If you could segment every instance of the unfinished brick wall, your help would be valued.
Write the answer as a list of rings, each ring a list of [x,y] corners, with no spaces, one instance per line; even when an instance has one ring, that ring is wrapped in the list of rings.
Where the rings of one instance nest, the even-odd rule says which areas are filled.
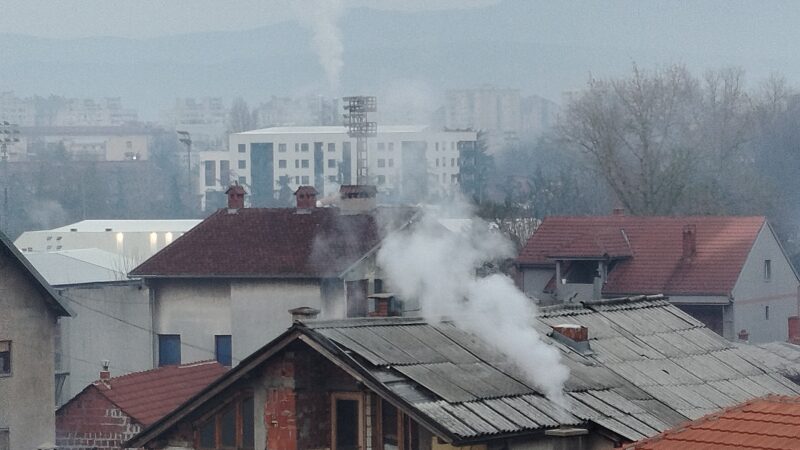
[[[93,387],[89,387],[57,412],[56,417],[56,445],[59,450],[119,450],[122,443],[126,441],[141,431],[141,427]]]
[[[267,433],[267,449],[274,449],[297,450],[297,429],[295,383],[295,352],[287,351],[276,358],[264,368],[265,386],[267,390],[266,402],[264,408],[264,423]]]

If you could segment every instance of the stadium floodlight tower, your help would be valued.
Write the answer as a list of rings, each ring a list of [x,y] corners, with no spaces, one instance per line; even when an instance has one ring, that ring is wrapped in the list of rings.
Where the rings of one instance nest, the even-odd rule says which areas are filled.
[[[364,185],[369,184],[368,165],[367,138],[377,136],[377,122],[368,122],[368,113],[377,111],[377,104],[376,97],[372,96],[351,96],[343,98],[344,103],[344,108],[347,112],[344,117],[349,137],[356,139],[357,185]]]

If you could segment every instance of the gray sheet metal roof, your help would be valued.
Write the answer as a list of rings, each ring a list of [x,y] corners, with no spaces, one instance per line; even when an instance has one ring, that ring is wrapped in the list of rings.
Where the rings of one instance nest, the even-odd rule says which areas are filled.
[[[661,295],[567,306],[542,308],[535,324],[537,329],[545,331],[555,324],[572,323],[588,327],[592,354],[584,355],[548,337],[544,340],[558,348],[571,373],[565,387],[567,403],[565,410],[542,395],[520,370],[489,344],[447,322],[433,323],[411,318],[359,319],[332,321],[311,321],[304,324],[314,333],[353,355],[397,396],[464,441],[545,429],[565,425],[598,425],[632,441],[655,435],[677,424],[765,394],[799,395],[800,388],[782,374],[800,373],[800,347],[775,347],[734,344],[709,331],[699,322],[673,306]]]

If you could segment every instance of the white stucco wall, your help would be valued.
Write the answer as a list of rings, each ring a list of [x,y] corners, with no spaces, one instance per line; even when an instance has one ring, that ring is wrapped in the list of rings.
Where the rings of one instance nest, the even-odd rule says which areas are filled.
[[[543,292],[547,284],[555,273],[555,268],[522,268],[523,288],[523,292],[527,295],[539,299],[546,303],[552,299],[552,295]]]
[[[181,362],[185,363],[203,360],[215,359],[215,335],[231,335],[230,283],[226,280],[177,279],[157,281],[150,286],[154,293],[155,306],[153,328],[156,334],[181,334]],[[158,360],[157,350],[153,355],[156,365]]]
[[[322,310],[323,305],[320,289],[320,281],[315,279],[301,280],[276,280],[263,279],[259,280],[236,280],[231,283],[231,324],[234,364],[272,340],[292,325],[292,319],[288,310],[299,307],[306,306]]]
[[[102,283],[87,285],[80,285],[58,288],[68,305],[75,313],[74,317],[61,318],[59,322],[61,363],[57,370],[69,372],[63,387],[61,397],[57,400],[61,405],[98,378],[102,360],[109,360],[112,377],[153,368],[153,337],[151,331],[151,310],[148,290],[141,282],[131,281],[126,283]]]
[[[54,352],[53,340],[56,324],[56,317],[30,279],[25,274],[18,263],[4,251],[0,251],[0,340],[12,340],[11,354],[12,372],[10,376],[0,376],[0,429],[8,429],[10,433],[10,448],[16,450],[34,450],[41,445],[55,443]]]
[[[765,225],[760,231],[733,291],[733,310],[734,334],[745,328],[749,333],[750,342],[759,343],[777,341],[786,341],[788,337],[788,316],[798,315],[798,281],[791,267],[770,227]],[[764,276],[764,260],[771,260],[771,276],[768,281]],[[769,319],[766,318],[766,309],[769,305]]]

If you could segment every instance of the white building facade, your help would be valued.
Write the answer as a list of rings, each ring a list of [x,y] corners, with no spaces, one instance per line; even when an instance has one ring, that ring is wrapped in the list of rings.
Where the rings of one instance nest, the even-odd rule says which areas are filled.
[[[290,196],[299,186],[308,185],[314,186],[322,198],[337,193],[340,185],[356,184],[356,140],[349,137],[344,126],[318,126],[314,127],[277,127],[231,134],[228,152],[201,152],[198,192],[206,198],[206,209],[223,205],[211,205],[208,199],[224,200],[220,194],[233,180],[246,187],[251,196],[252,206],[274,206],[293,201]],[[375,185],[383,199],[418,201],[430,196],[447,195],[459,187],[459,142],[475,141],[477,133],[469,131],[437,131],[424,126],[378,126],[377,136],[368,140],[368,162],[370,183]]]

